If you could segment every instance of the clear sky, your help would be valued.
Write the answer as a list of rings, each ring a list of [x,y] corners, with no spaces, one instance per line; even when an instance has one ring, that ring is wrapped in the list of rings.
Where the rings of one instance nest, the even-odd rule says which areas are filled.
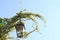
[[[46,28],[44,28],[42,23],[40,24],[42,29],[41,30],[40,32],[43,34],[40,34],[35,32],[33,33],[29,36],[28,37],[26,40],[60,40],[60,10],[59,12],[60,8],[60,0],[23,0],[22,7],[22,9],[26,8],[28,12],[29,11],[33,12],[43,15],[46,19],[47,23],[46,24]],[[16,13],[20,11],[20,0],[0,0],[0,17],[4,18],[4,17],[8,18],[13,16],[17,14]],[[14,35],[15,37],[15,34],[11,34]],[[36,36],[36,37],[35,38],[35,36]]]

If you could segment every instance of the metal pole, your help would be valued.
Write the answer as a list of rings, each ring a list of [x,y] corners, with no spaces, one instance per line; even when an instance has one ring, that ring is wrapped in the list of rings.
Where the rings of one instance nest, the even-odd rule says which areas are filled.
[[[22,0],[20,0],[20,11],[22,11]]]
[[[22,0],[20,0],[20,22],[21,24],[21,19],[22,7]]]

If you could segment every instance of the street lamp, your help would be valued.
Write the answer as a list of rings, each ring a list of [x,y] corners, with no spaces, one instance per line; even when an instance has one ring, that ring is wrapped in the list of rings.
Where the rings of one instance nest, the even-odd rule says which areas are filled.
[[[15,27],[16,29],[17,37],[22,38],[23,38],[23,31],[25,28],[24,24],[21,22],[18,24],[17,23]]]

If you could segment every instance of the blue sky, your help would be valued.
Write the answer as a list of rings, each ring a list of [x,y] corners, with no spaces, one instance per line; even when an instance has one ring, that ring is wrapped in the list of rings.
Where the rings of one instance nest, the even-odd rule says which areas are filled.
[[[27,38],[29,39],[25,39],[28,40],[32,40],[30,39],[35,40],[60,40],[60,0],[22,0],[22,9],[26,8],[27,10],[28,11],[36,13],[43,15],[46,19],[47,23],[46,22],[46,27],[45,29],[42,23],[40,24],[42,29],[39,31],[43,34],[41,34],[35,32],[28,36],[32,39]],[[4,17],[8,18],[13,16],[17,14],[16,13],[20,11],[20,0],[0,0],[0,17],[4,18]],[[34,37],[37,36],[36,38]],[[14,34],[13,33],[13,35],[14,35]],[[40,36],[39,37],[39,35],[40,35]]]

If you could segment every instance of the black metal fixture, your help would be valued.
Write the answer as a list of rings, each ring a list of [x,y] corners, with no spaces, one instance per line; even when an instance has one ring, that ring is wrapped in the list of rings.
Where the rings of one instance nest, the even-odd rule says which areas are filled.
[[[25,27],[24,24],[21,22],[21,16],[20,17],[19,20],[20,20],[20,23],[19,24],[16,24],[15,28],[16,28],[17,37],[22,38],[23,37],[23,29],[25,29]],[[21,15],[21,14],[20,14]]]

